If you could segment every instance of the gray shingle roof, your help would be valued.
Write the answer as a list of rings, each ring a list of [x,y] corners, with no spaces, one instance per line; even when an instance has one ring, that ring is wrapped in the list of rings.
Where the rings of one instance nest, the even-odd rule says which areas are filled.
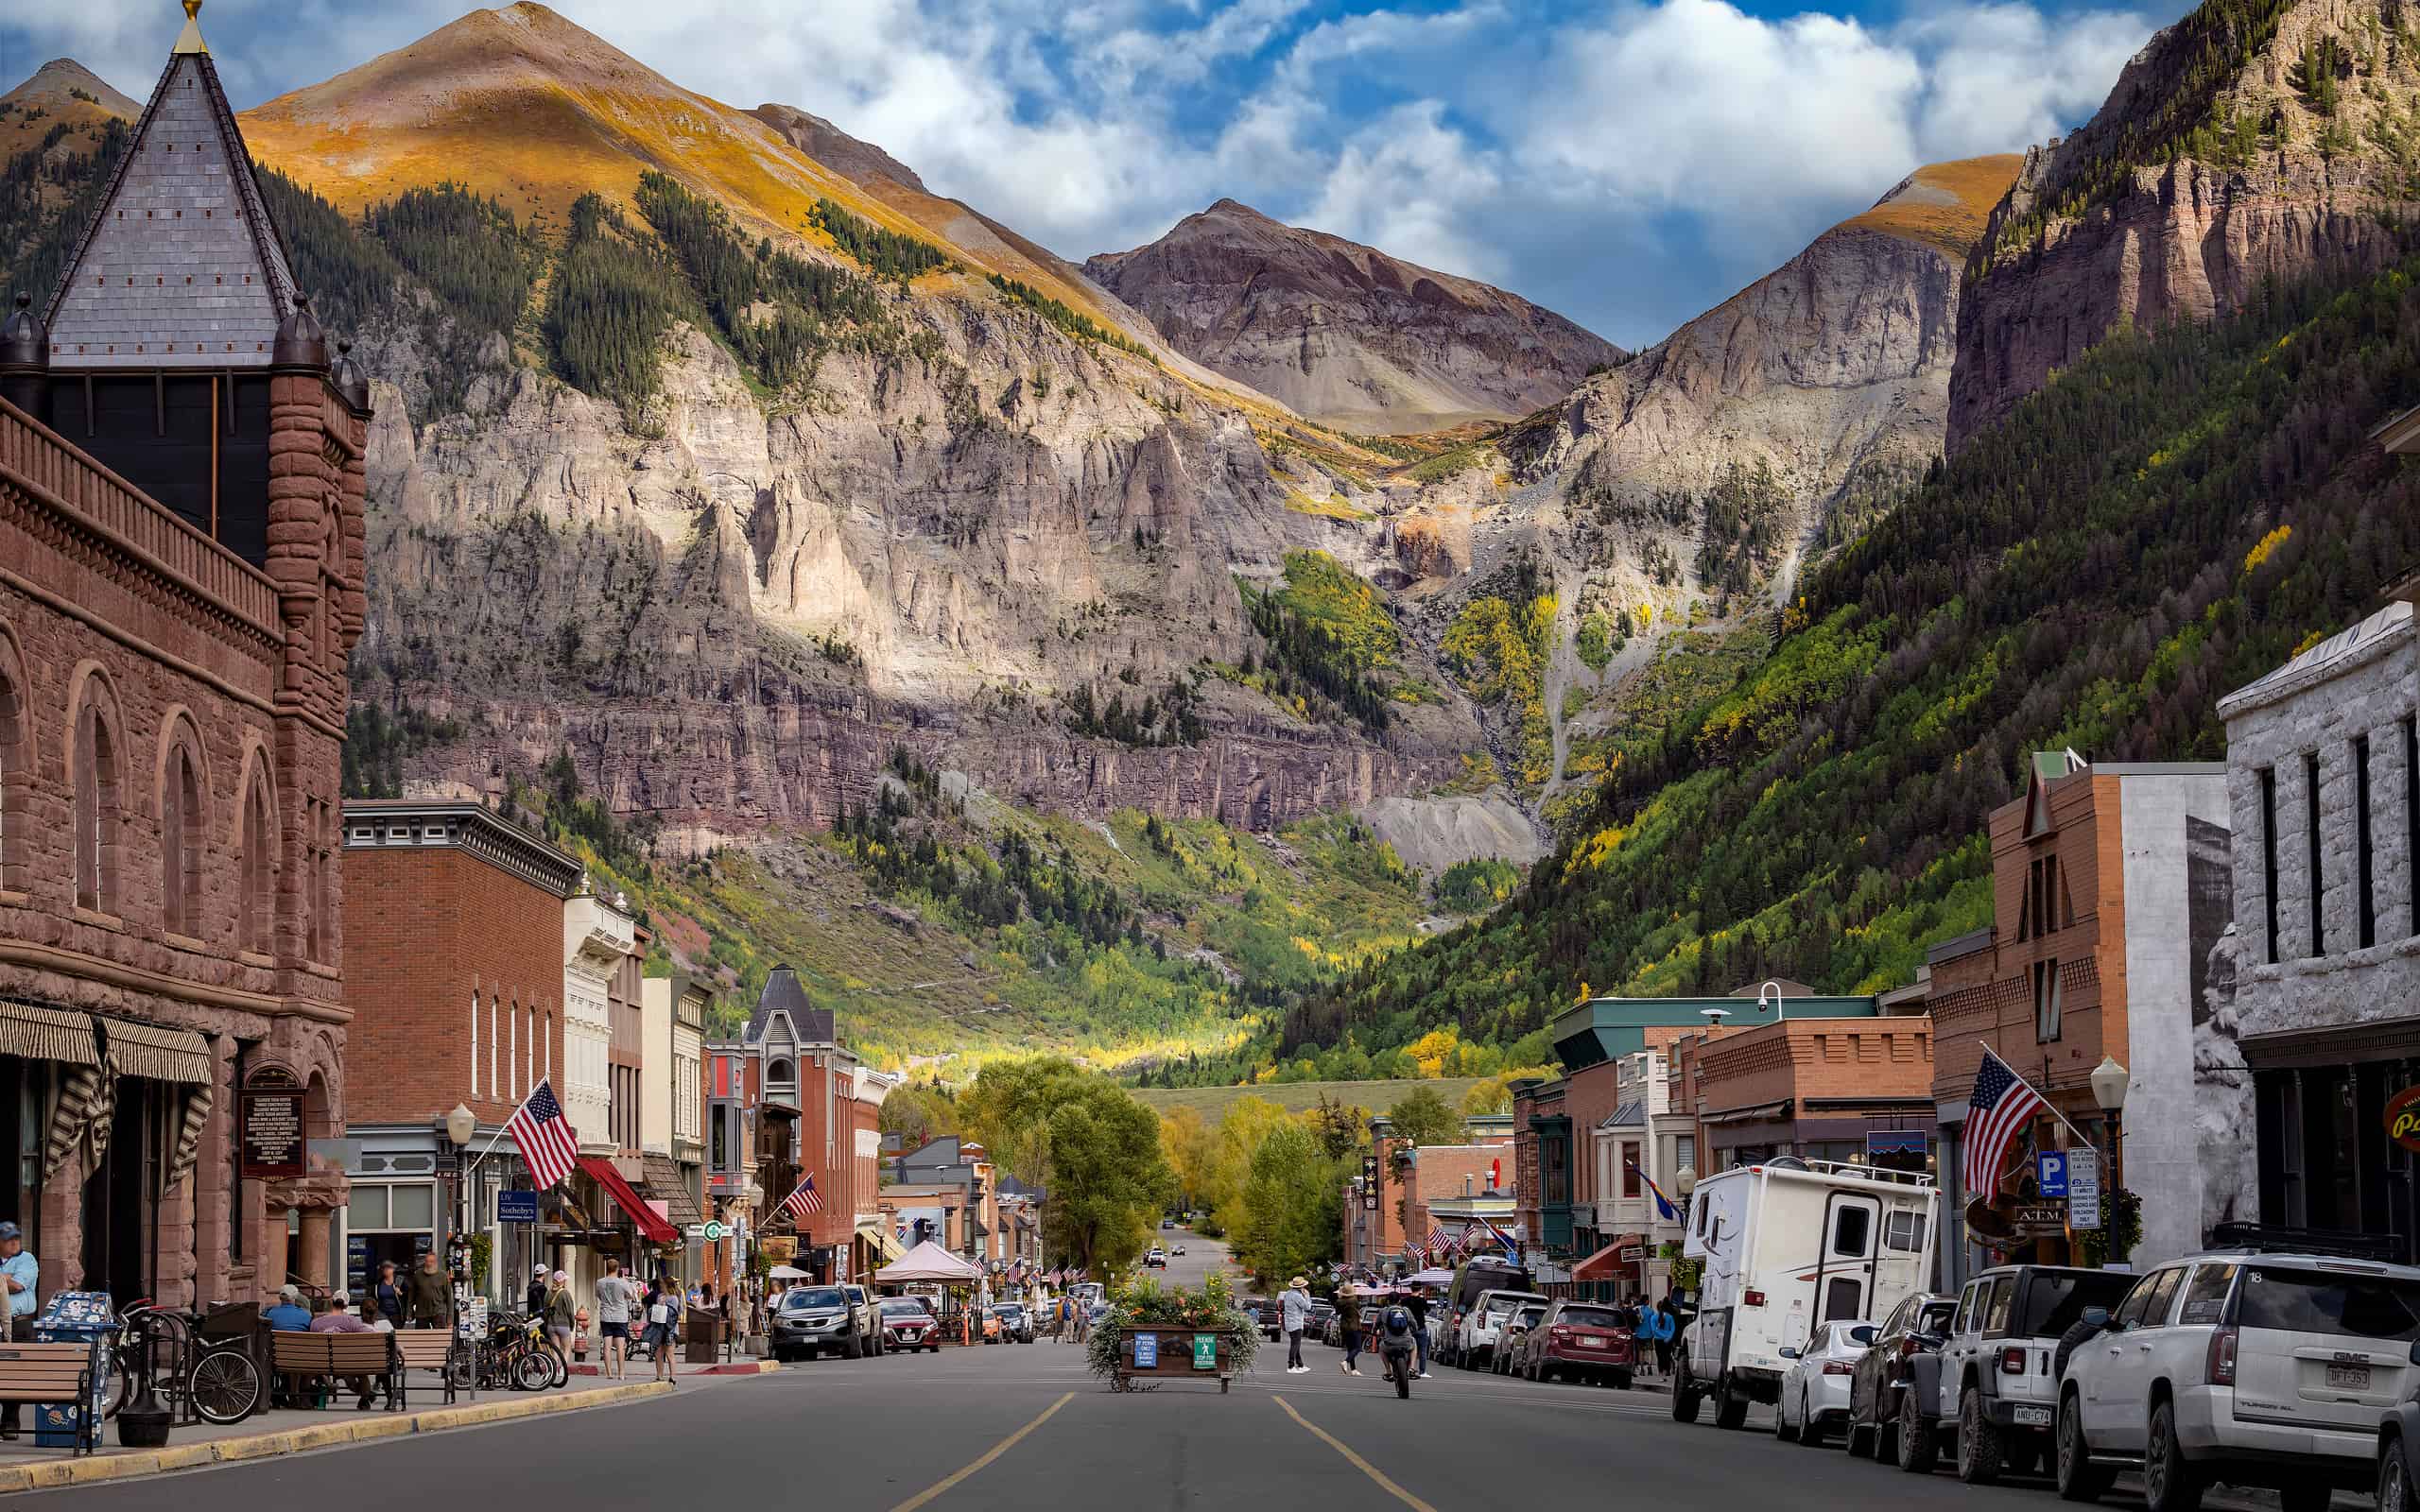
[[[771,1016],[777,1011],[786,1013],[801,1043],[836,1043],[834,1013],[828,1008],[818,1008],[806,995],[793,970],[782,963],[769,973],[745,1029],[744,1038],[751,1044],[761,1042]]]
[[[296,287],[285,249],[262,198],[244,142],[208,53],[196,51],[171,57],[46,313],[54,370],[178,368],[264,368],[270,365],[278,325],[295,307]]]

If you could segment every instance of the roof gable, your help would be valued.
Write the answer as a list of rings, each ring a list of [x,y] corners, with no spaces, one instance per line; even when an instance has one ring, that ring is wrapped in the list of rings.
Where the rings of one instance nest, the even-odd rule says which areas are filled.
[[[262,198],[244,142],[209,56],[194,31],[170,59],[52,298],[46,316],[54,370],[178,368],[264,368],[270,365],[279,325],[297,307],[295,284],[285,249]]]
[[[787,1018],[793,1042],[806,1044],[836,1044],[834,1015],[831,1009],[818,1007],[807,996],[793,969],[780,963],[769,974],[743,1035],[750,1043],[762,1043],[776,1014]]]

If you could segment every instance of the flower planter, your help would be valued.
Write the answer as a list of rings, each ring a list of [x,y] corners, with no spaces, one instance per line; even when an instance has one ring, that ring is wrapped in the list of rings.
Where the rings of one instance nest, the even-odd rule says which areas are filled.
[[[1177,1380],[1216,1381],[1222,1395],[1228,1392],[1234,1374],[1237,1331],[1231,1328],[1196,1328],[1183,1325],[1131,1323],[1120,1329],[1117,1367],[1112,1377],[1112,1390],[1123,1392],[1136,1389],[1133,1383]]]

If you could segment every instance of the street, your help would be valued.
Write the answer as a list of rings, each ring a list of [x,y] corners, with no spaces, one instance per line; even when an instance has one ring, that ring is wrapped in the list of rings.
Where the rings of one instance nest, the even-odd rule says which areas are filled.
[[[1311,1375],[1285,1375],[1283,1347],[1264,1347],[1256,1368],[1228,1395],[1188,1383],[1118,1396],[1085,1372],[1074,1347],[1043,1342],[796,1365],[764,1377],[687,1380],[673,1398],[194,1472],[174,1479],[35,1493],[71,1512],[147,1512],[173,1502],[183,1512],[249,1512],[262,1505],[321,1508],[568,1503],[594,1509],[778,1503],[786,1497],[844,1509],[1170,1507],[1321,1506],[1328,1512],[1482,1505],[1510,1494],[1529,1504],[1597,1504],[1613,1492],[1679,1506],[1747,1506],[1787,1496],[1793,1512],[1932,1497],[1954,1512],[2055,1506],[2045,1481],[1975,1491],[1940,1475],[1919,1488],[1895,1470],[1773,1440],[1761,1412],[1745,1434],[1672,1423],[1665,1395],[1521,1382],[1444,1369],[1399,1401],[1374,1374],[1344,1379],[1335,1349],[1306,1347]],[[1223,1259],[1223,1246],[1186,1234],[1182,1275],[1190,1282]]]

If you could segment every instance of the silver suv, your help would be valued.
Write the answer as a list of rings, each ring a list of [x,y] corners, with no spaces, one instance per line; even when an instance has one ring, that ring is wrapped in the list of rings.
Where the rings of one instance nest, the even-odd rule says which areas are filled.
[[[2322,1512],[2333,1487],[2370,1488],[2381,1414],[2405,1394],[2415,1376],[2411,1346],[2420,1335],[2420,1269],[2350,1258],[2315,1248],[2210,1253],[2179,1261],[2141,1277],[2101,1333],[2076,1346],[2059,1390],[2056,1455],[2059,1490],[2070,1502],[2095,1499],[2118,1469],[2140,1467],[2150,1512],[2194,1512],[2211,1484],[2275,1488],[2286,1512]]]

